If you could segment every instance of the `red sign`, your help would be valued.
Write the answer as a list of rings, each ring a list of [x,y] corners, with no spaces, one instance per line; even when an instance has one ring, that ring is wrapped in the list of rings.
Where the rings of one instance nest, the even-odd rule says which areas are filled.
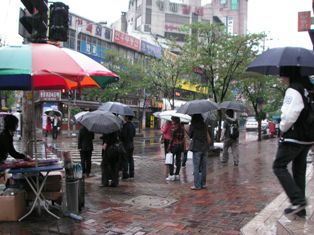
[[[113,42],[114,42],[120,45],[131,48],[132,49],[138,51],[140,50],[140,40],[125,33],[115,30],[114,33]]]
[[[309,11],[305,11],[307,12],[298,12],[298,32],[305,31],[306,31],[310,30],[311,26],[311,12]]]

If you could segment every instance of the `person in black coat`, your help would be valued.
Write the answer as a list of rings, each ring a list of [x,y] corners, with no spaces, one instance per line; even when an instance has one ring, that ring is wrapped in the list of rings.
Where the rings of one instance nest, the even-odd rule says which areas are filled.
[[[82,126],[79,131],[78,142],[78,148],[80,152],[81,163],[83,174],[87,175],[86,176],[86,177],[90,177],[91,169],[91,160],[92,156],[93,146],[94,133],[89,131],[86,127]]]
[[[126,153],[125,156],[122,160],[122,168],[123,172],[122,179],[133,178],[134,178],[134,160],[133,155],[134,149],[133,138],[135,137],[136,131],[136,130],[132,122],[132,116],[125,116],[125,122],[121,131],[120,137],[120,141],[121,140]]]
[[[109,186],[114,187],[118,186],[119,182],[119,169],[121,156],[119,148],[119,131],[108,134],[103,134],[102,139],[103,140],[102,155],[101,169],[102,169],[101,187],[107,187]],[[111,179],[111,185],[110,183],[109,179],[110,181]]]
[[[18,118],[13,115],[8,115],[4,117],[4,129],[0,134],[0,163],[4,162],[7,158],[9,154],[11,156],[14,158],[18,159],[31,160],[31,157],[28,156],[24,154],[17,152],[14,147],[13,142],[13,136],[18,126]]]

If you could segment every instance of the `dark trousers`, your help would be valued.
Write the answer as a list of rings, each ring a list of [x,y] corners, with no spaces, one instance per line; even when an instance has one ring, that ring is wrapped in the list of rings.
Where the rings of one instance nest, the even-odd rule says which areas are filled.
[[[306,202],[305,196],[306,174],[306,162],[307,154],[311,146],[309,145],[303,145],[292,143],[279,143],[276,158],[273,164],[273,172],[274,172],[287,195],[291,203],[294,205],[302,204]],[[292,162],[292,176],[287,168],[287,165]]]
[[[86,151],[82,150],[80,152],[81,163],[83,174],[90,174],[91,170],[91,163],[92,151],[90,150]]]
[[[187,159],[188,151],[184,151],[183,153],[182,162],[182,166],[186,166]]]
[[[111,184],[110,186],[114,187],[118,186],[119,182],[119,164],[120,166],[119,158],[113,158],[107,154],[106,155],[106,151],[102,151],[102,161],[101,165],[102,173],[102,178],[101,178],[103,186],[109,186],[109,180],[111,180]]]
[[[52,130],[52,137],[53,139],[57,139],[58,133],[58,127],[56,126],[57,127],[54,126]]]
[[[134,176],[134,160],[133,156],[134,148],[125,148],[126,152],[125,159],[123,159],[123,178],[133,178]]]
[[[174,163],[175,163],[176,167],[175,175],[179,175],[181,167],[181,153],[183,152],[179,151],[172,152],[173,154],[173,158],[174,158],[175,158],[175,161],[174,160],[174,159],[173,159],[173,164],[170,164],[169,167],[169,174],[172,175],[174,174]]]

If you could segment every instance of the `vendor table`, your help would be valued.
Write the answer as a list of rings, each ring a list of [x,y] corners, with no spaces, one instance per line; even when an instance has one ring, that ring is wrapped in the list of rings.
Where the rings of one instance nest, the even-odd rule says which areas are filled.
[[[44,188],[48,176],[51,171],[58,171],[63,169],[63,167],[59,165],[51,165],[47,166],[43,166],[26,168],[10,169],[9,173],[15,174],[19,173],[22,174],[25,179],[31,188],[35,195],[35,198],[32,206],[30,210],[23,216],[18,220],[20,221],[27,217],[34,209],[37,203],[39,204],[37,205],[43,205],[44,209],[51,215],[57,219],[61,218],[59,217],[50,211],[46,205],[46,200],[42,193],[42,189]],[[44,177],[41,183],[39,183],[39,174],[45,172]],[[35,175],[37,183],[33,178]]]

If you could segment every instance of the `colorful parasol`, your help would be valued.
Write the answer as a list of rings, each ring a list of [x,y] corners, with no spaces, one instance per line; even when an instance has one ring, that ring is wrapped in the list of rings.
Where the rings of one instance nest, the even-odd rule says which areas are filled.
[[[103,88],[108,84],[119,80],[119,76],[109,70],[102,65],[87,56],[75,51],[66,48],[62,48],[48,44],[39,44],[34,43],[30,44],[15,46],[6,46],[0,48],[0,89],[7,90],[31,90],[60,89],[72,89],[100,87]]]

